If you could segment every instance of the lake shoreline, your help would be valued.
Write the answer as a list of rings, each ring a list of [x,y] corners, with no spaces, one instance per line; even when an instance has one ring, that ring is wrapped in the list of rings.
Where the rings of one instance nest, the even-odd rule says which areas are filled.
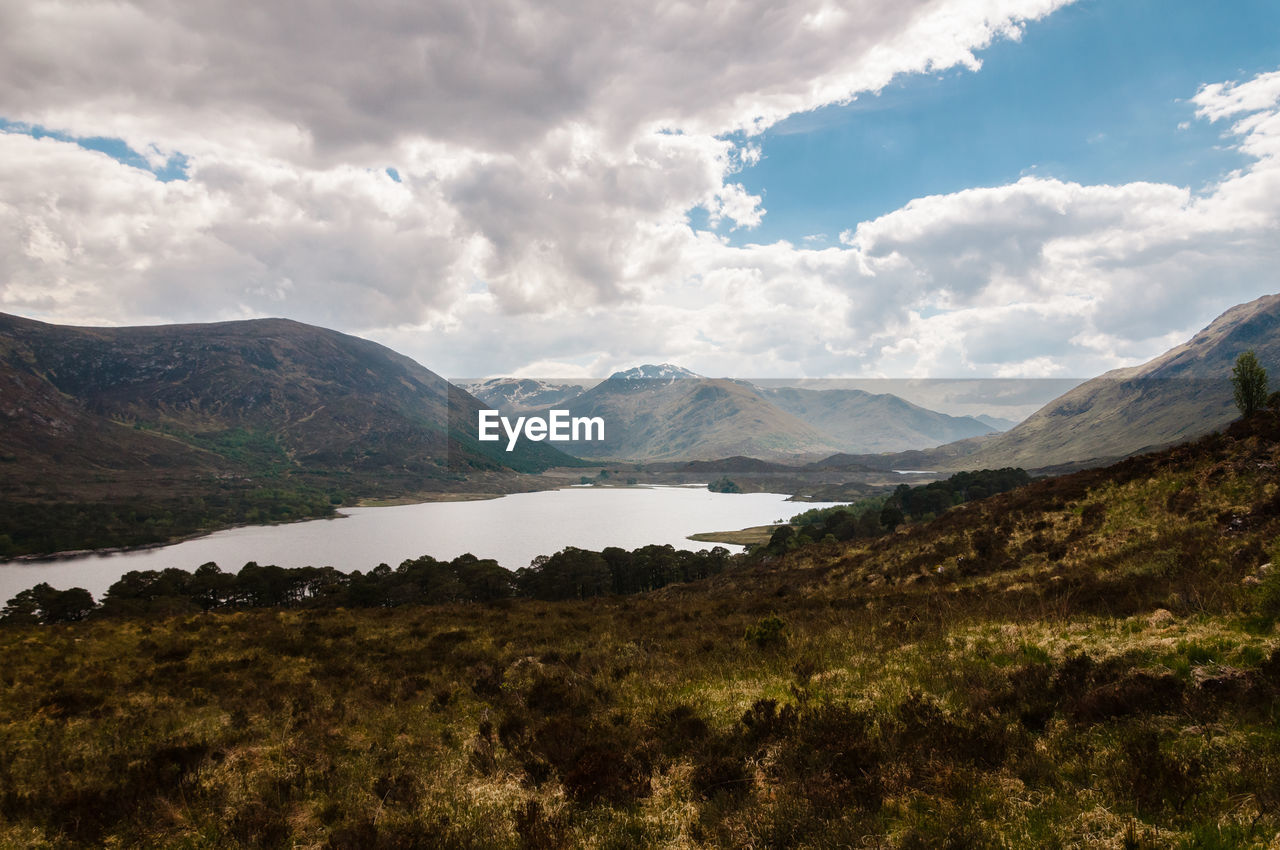
[[[693,484],[644,486],[563,486],[555,489],[511,494],[512,498],[432,501],[377,507],[344,507],[327,519],[343,519],[343,523],[318,522],[239,525],[165,544],[62,554],[0,562],[0,602],[43,581],[57,588],[82,587],[98,597],[125,572],[174,568],[190,571],[210,561],[232,571],[249,562],[287,567],[330,566],[343,572],[368,571],[383,563],[393,566],[425,555],[447,561],[466,553],[496,561],[509,571],[525,567],[535,558],[571,547],[599,551],[609,547],[633,549],[649,545],[666,545],[690,551],[743,543],[697,539],[708,530],[764,526],[793,513],[785,493],[719,494]]]

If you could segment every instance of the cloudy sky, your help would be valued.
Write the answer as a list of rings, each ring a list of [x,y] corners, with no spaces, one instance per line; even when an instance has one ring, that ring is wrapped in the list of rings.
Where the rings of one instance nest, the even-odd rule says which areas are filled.
[[[1228,307],[1280,288],[1280,8],[1273,0],[1236,0],[1225,6],[1192,0],[722,0],[715,2],[532,0],[274,0],[270,3],[0,0],[0,310],[52,322],[119,325],[284,316],[374,338],[453,378],[499,374],[600,375],[641,362],[675,362],[705,374],[763,377],[1085,377],[1147,359],[1184,340]]]

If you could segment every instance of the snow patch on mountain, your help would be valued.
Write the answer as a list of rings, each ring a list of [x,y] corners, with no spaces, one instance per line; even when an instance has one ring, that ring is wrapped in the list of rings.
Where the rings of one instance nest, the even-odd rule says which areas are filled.
[[[693,379],[703,380],[703,376],[673,364],[646,364],[622,371],[613,373],[608,380],[615,381],[633,381],[640,380],[670,383],[676,380]]]

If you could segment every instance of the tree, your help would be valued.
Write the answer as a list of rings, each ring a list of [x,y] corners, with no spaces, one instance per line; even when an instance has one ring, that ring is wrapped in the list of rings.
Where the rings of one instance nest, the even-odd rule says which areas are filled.
[[[789,525],[780,525],[772,534],[766,548],[770,553],[779,554],[783,553],[795,547],[795,543],[796,531]]]
[[[62,591],[53,591],[43,603],[42,621],[46,624],[80,621],[93,611],[95,604],[91,595],[86,589],[77,587]]]
[[[734,482],[726,476],[722,476],[722,478],[708,484],[708,491],[720,493],[741,493],[740,487]]]
[[[88,591],[82,588],[74,588],[64,591],[60,591],[43,582],[30,589],[22,591],[10,600],[0,613],[0,621],[21,624],[51,624],[83,620],[94,608],[94,601]]]
[[[905,518],[904,512],[895,505],[889,504],[882,509],[879,516],[881,526],[891,532],[904,522]]]
[[[1254,352],[1250,350],[1242,353],[1236,359],[1231,378],[1234,392],[1234,400],[1242,415],[1247,417],[1261,409],[1265,404],[1268,393],[1268,379],[1266,371],[1259,363]]]

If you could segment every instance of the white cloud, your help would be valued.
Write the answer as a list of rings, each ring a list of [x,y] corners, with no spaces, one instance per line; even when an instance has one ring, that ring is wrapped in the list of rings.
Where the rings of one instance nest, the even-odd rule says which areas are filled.
[[[1215,121],[1242,113],[1254,113],[1274,107],[1280,99],[1280,70],[1259,75],[1245,83],[1225,82],[1206,84],[1191,99],[1197,106],[1197,116]]]
[[[1091,187],[1030,176],[1010,185],[922,198],[873,221],[849,224],[838,246],[730,245],[721,233],[758,226],[768,205],[733,176],[763,155],[751,134],[784,117],[880,89],[896,75],[980,65],[976,51],[1060,7],[1066,0],[948,0],[707,4],[449,0],[420,4],[262,4],[236,14],[216,3],[89,2],[73,5],[42,1],[0,6],[0,116],[82,136],[121,137],[156,164],[178,151],[189,157],[189,180],[169,183],[71,143],[0,132],[0,308],[57,321],[120,323],[283,315],[373,336],[452,376],[528,371],[534,363],[608,372],[644,360],[678,362],[710,375],[1086,375],[1157,353],[1173,332],[1188,335],[1223,308],[1272,287],[1280,197],[1280,73],[1202,88],[1192,99],[1202,120],[1230,120],[1232,139],[1254,163],[1203,195],[1157,183]],[[687,213],[702,206],[716,232],[691,230]]]
[[[447,0],[419,5],[385,2],[347,6],[286,0],[234,11],[219,3],[90,2],[38,2],[0,7],[0,116],[81,137],[117,136],[158,164],[179,151],[189,158],[189,183],[158,185],[144,173],[53,141],[34,147],[13,133],[0,139],[9,154],[0,166],[12,238],[4,246],[4,306],[64,318],[126,321],[273,314],[371,329],[393,323],[451,326],[473,282],[483,281],[505,315],[535,315],[652,299],[655,283],[687,273],[676,264],[695,242],[684,216],[702,205],[715,225],[751,229],[765,215],[761,200],[729,177],[762,154],[751,141],[726,142],[722,135],[879,88],[897,74],[976,63],[972,52],[1067,0],[993,0],[970,2],[865,0],[850,9],[810,0],[779,6],[766,0],[720,5]],[[395,167],[403,183],[387,180],[384,168]]]

